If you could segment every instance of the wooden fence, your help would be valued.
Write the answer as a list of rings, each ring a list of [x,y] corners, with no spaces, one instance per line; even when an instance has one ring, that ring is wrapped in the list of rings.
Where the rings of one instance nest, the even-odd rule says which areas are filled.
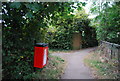
[[[100,50],[102,51],[101,55],[102,55],[108,59],[109,60],[113,60],[111,59],[118,61],[116,62],[120,62],[120,45],[117,44],[104,41],[100,41]]]

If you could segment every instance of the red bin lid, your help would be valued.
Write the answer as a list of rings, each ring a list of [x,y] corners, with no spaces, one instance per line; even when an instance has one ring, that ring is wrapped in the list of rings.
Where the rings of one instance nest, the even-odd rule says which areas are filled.
[[[40,47],[47,47],[49,45],[46,43],[36,43],[35,46]]]

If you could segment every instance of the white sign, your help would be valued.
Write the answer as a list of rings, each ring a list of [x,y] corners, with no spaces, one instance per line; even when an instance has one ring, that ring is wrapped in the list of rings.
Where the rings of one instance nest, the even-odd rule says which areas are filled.
[[[43,64],[44,66],[46,64],[47,60],[47,49],[45,49],[44,52]]]

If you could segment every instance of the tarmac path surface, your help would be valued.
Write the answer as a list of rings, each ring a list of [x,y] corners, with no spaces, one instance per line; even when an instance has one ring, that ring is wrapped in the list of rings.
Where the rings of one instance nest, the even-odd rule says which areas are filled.
[[[63,75],[62,74],[61,79],[94,79],[92,74],[90,68],[84,65],[84,57],[89,54],[91,54],[89,53],[93,50],[95,50],[95,48],[88,48],[86,49],[78,50],[70,52],[64,53],[66,52],[58,52],[51,54],[57,56],[58,56],[64,59],[65,59],[65,60],[67,63],[67,65]]]

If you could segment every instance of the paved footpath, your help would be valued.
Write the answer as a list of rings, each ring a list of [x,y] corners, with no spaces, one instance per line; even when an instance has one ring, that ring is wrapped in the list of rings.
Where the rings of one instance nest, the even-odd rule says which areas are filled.
[[[65,53],[64,52],[54,53],[52,55],[58,56],[65,59],[67,61],[67,65],[65,71],[65,72],[61,77],[61,79],[94,79],[92,76],[91,70],[86,66],[85,66],[83,61],[85,56],[89,54],[90,52],[91,51],[95,49],[96,48],[86,48],[88,49],[84,49],[76,51]]]

